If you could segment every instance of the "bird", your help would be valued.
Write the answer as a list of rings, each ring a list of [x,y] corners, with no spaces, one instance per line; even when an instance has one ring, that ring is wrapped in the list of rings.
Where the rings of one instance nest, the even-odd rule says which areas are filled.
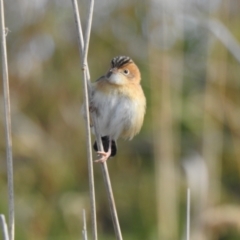
[[[91,84],[92,92],[90,99],[90,111],[95,112],[104,151],[99,151],[96,141],[93,146],[94,149],[97,153],[99,158],[94,162],[100,162],[102,163],[106,161],[111,157],[115,156],[117,152],[117,146],[116,142],[118,138],[122,138],[126,140],[131,140],[135,135],[139,133],[143,123],[146,110],[146,99],[140,83],[141,81],[141,75],[138,67],[130,57],[126,56],[116,56],[111,61],[110,67],[106,74],[97,79],[94,83]]]

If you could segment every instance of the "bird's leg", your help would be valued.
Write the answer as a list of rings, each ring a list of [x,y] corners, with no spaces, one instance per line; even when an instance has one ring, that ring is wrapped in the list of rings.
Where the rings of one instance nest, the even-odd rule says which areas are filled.
[[[99,162],[102,163],[106,162],[111,155],[111,141],[112,143],[110,136],[109,138],[109,143],[108,150],[107,152],[103,151],[97,151],[97,153],[100,158],[94,161],[97,163]]]

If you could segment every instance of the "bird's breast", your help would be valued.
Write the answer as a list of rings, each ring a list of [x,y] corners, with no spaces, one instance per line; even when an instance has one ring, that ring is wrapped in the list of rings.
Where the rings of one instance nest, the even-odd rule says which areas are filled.
[[[96,109],[98,121],[102,137],[103,136],[108,135],[115,139],[119,137],[130,139],[139,132],[142,125],[145,111],[145,98],[140,86],[140,89],[122,88],[113,88],[109,87],[97,89],[95,89],[93,96],[93,103]]]

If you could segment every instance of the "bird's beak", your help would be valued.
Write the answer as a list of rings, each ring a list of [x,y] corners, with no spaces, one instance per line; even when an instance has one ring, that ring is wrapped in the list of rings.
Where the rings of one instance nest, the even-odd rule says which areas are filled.
[[[117,73],[117,68],[111,68],[107,74],[106,77],[109,78],[112,74],[113,73]]]

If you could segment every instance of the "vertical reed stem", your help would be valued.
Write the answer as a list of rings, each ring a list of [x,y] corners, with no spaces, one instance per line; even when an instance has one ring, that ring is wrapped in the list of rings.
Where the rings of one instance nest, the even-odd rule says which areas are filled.
[[[82,234],[83,240],[88,240],[87,234],[87,230],[86,219],[85,209],[83,209],[83,227]]]
[[[9,87],[8,68],[7,57],[6,42],[6,38],[4,14],[4,7],[3,0],[1,0],[1,38],[2,60],[2,75],[3,83],[4,103],[4,107],[5,129],[6,142],[7,154],[6,152],[7,160],[7,172],[8,184],[9,218],[9,238],[10,240],[14,240],[14,221],[15,223],[14,214],[14,191],[13,174],[13,170],[12,147],[11,127],[10,106],[10,100]]]
[[[91,210],[92,230],[93,239],[96,240],[98,239],[97,232],[96,205],[95,198],[95,188],[94,181],[93,162],[92,155],[91,138],[90,121],[89,110],[88,112],[89,106],[89,94],[91,94],[91,90],[88,86],[89,83],[88,78],[88,69],[87,64],[86,62],[86,66],[87,67],[83,66],[83,70],[82,74],[83,74],[84,96],[84,104],[86,115],[86,124],[87,148],[88,167],[89,177],[90,199]],[[76,0],[72,0],[73,7],[75,19],[78,35],[78,43],[80,56],[82,56],[82,63],[84,63],[84,43],[81,24],[80,19],[78,8],[78,5]],[[93,5],[90,6],[93,8]]]
[[[190,217],[191,201],[191,195],[189,187],[187,190],[187,205],[186,218],[187,222],[186,220],[186,240],[190,240]]]
[[[4,215],[1,214],[0,217],[0,225],[2,229],[2,232],[3,240],[9,240],[9,238],[7,226]]]
[[[88,111],[89,107],[89,97],[91,97],[86,94],[91,94],[91,88],[90,75],[87,60],[87,55],[89,43],[91,26],[92,21],[92,17],[94,2],[93,0],[90,3],[86,32],[85,39],[86,42],[84,44],[82,29],[80,19],[77,2],[76,0],[72,0],[74,10],[75,20],[77,26],[79,49],[80,55],[82,62],[82,64],[85,94],[85,107],[87,118],[87,128],[89,128],[87,132],[88,136],[88,143],[91,143],[91,135],[90,130],[89,115]],[[117,212],[114,199],[111,183],[106,162],[101,164],[101,166],[105,185],[107,192],[110,207],[115,233],[117,240],[122,240],[122,236],[120,227],[118,219]],[[95,133],[98,147],[99,151],[103,151],[103,148],[101,140],[101,136],[98,130],[98,124],[97,119],[94,112],[91,115],[93,120]],[[92,155],[91,157],[91,165],[92,163]],[[96,237],[97,232],[94,232]],[[89,152],[90,155],[90,149]],[[89,159],[90,162],[90,156]]]

